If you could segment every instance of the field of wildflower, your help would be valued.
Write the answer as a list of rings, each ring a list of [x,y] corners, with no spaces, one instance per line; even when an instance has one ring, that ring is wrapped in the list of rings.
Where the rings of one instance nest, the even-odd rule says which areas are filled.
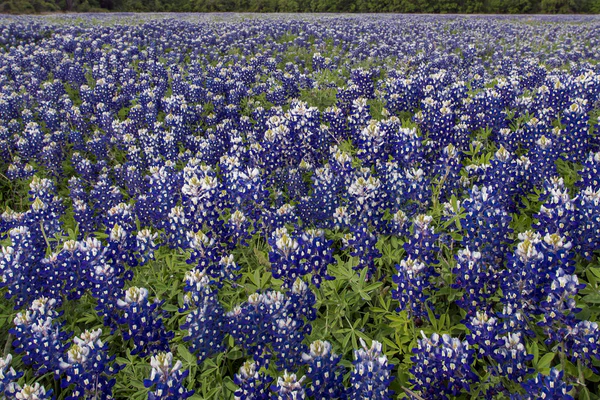
[[[112,14],[0,18],[0,333],[0,396],[9,399],[397,399],[599,399],[600,236],[600,138],[596,127],[600,110],[600,19],[596,17],[407,16],[391,15]]]

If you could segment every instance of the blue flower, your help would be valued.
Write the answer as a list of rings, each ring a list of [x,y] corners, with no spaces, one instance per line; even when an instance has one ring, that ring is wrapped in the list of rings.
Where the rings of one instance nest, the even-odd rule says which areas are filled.
[[[305,379],[305,376],[297,380],[296,374],[290,373],[285,370],[283,376],[278,377],[276,384],[271,386],[271,390],[274,392],[271,398],[274,400],[297,400],[306,399],[306,394],[302,384]]]
[[[397,289],[392,291],[392,297],[400,302],[397,312],[408,311],[409,318],[418,317],[422,317],[427,315],[427,308],[433,308],[426,293],[430,286],[428,280],[429,276],[428,271],[428,267],[423,263],[409,257],[401,261],[396,267],[398,274],[393,276],[393,280],[397,285]]]
[[[342,356],[332,353],[330,342],[318,340],[310,344],[310,353],[302,353],[302,361],[307,366],[306,377],[310,380],[310,384],[306,391],[308,396],[320,399],[344,399],[346,395],[343,383],[345,368],[339,364]]]
[[[417,348],[413,349],[414,356],[410,359],[414,362],[410,370],[413,377],[414,390],[427,398],[441,398],[445,399],[449,396],[457,396],[462,393],[468,393],[472,384],[478,382],[478,377],[471,369],[474,359],[474,350],[470,348],[467,341],[462,342],[458,339],[446,334],[441,336],[435,333],[429,338],[422,333],[423,339],[418,340]]]
[[[37,382],[33,384],[24,384],[22,387],[18,384],[14,384],[8,388],[8,389],[5,393],[7,399],[26,400],[50,400],[55,398],[53,395],[53,389],[47,390]]]
[[[7,396],[11,388],[22,375],[23,377],[23,372],[17,372],[10,366],[12,359],[12,354],[7,354],[4,358],[0,357],[0,394],[3,394]]]
[[[531,372],[533,372],[533,368],[528,368],[526,364],[533,360],[533,355],[528,355],[521,337],[521,333],[518,332],[513,334],[509,333],[504,337],[500,338],[500,344],[494,351],[493,357],[498,363],[495,368],[497,375],[506,378],[515,382],[523,382],[524,377]]]
[[[57,320],[60,315],[55,309],[57,300],[41,297],[32,302],[27,311],[17,313],[14,319],[14,327],[8,331],[15,336],[13,343],[16,354],[23,354],[23,361],[25,365],[31,366],[38,376],[58,369],[59,363],[65,347],[64,343],[70,336],[61,330],[64,323]]]
[[[362,349],[354,350],[353,370],[350,379],[350,386],[348,389],[348,399],[357,400],[368,398],[374,400],[388,400],[393,398],[394,392],[389,389],[389,385],[393,379],[391,372],[393,365],[388,364],[388,360],[386,355],[382,354],[382,343],[373,340],[370,349],[366,344],[364,340],[360,338]]]
[[[183,338],[183,340],[190,343],[189,351],[197,355],[199,364],[203,362],[206,358],[225,350],[223,343],[226,330],[226,324],[225,313],[217,298],[217,292],[210,288],[210,278],[203,272],[199,270],[193,270],[186,273],[185,280],[185,284],[184,309],[179,311],[191,310],[181,328],[188,330],[188,335]]]
[[[552,368],[548,376],[545,376],[540,373],[533,378],[521,384],[527,393],[524,395],[515,395],[513,399],[526,400],[546,399],[551,400],[573,400],[573,397],[568,393],[572,390],[572,385],[568,385],[563,379],[564,372],[556,369]]]
[[[116,382],[115,378],[110,378],[125,366],[114,363],[115,356],[109,356],[108,345],[101,340],[102,329],[92,331],[85,330],[80,336],[73,338],[73,343],[67,352],[65,357],[61,358],[59,368],[56,372],[57,377],[61,370],[65,375],[61,382],[61,388],[65,389],[73,385],[71,395],[66,399],[73,400],[90,397],[97,397],[108,398],[112,397],[112,389]]]
[[[122,333],[124,341],[132,340],[134,345],[131,354],[139,354],[143,357],[149,354],[153,354],[159,351],[166,351],[169,347],[169,340],[174,337],[174,333],[166,331],[163,321],[165,313],[161,312],[159,308],[163,302],[155,301],[151,303],[148,299],[148,290],[144,288],[135,287],[131,287],[125,291],[125,298],[117,300],[117,306],[122,312],[122,316],[118,319],[118,323],[126,326]]]
[[[271,396],[270,390],[273,379],[269,376],[258,370],[256,363],[247,360],[240,368],[239,373],[235,374],[234,379],[234,383],[239,386],[234,395],[236,400],[269,400]]]
[[[162,352],[151,357],[150,362],[152,369],[150,378],[144,380],[144,387],[151,389],[148,395],[148,400],[181,400],[186,399],[194,394],[194,390],[187,390],[183,385],[183,380],[189,375],[189,370],[181,371],[182,364],[179,360],[173,366],[173,355],[169,352],[166,353]]]

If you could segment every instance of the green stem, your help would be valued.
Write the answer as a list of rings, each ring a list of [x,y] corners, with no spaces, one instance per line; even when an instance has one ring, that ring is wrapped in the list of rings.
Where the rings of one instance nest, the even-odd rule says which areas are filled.
[[[578,383],[583,387],[585,387],[585,378],[583,368],[583,366],[580,359],[577,360],[578,376]]]
[[[13,338],[12,334],[9,333],[3,351],[4,356],[6,356],[10,351],[12,344]]]
[[[49,250],[50,251],[51,251],[51,247],[47,236],[44,229],[43,222],[44,221],[40,221],[40,228],[43,236],[45,240],[45,242],[47,246],[47,254]]]

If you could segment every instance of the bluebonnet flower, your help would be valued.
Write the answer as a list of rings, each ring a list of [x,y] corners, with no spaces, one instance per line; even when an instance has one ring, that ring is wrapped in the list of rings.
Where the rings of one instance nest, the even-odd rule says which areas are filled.
[[[578,361],[591,368],[595,369],[592,365],[592,358],[598,358],[599,351],[598,336],[599,338],[600,331],[596,322],[586,321],[581,321],[567,328],[567,335],[563,337],[563,343],[560,344],[566,351],[567,356],[575,363]]]
[[[504,255],[508,250],[507,238],[512,231],[509,225],[511,218],[501,202],[501,199],[496,198],[494,189],[491,187],[485,187],[479,188],[475,185],[471,191],[471,197],[465,200],[460,204],[465,210],[465,217],[460,221],[463,228],[465,245],[480,252],[484,260],[491,263],[496,263],[504,259]]]
[[[329,129],[332,135],[338,142],[343,140],[347,138],[348,133],[347,120],[345,115],[342,109],[334,106],[334,107],[327,107],[323,113],[323,119],[329,123]]]
[[[464,249],[459,250],[455,258],[457,262],[452,271],[455,278],[452,288],[462,290],[462,297],[457,300],[457,304],[471,315],[487,304],[489,297],[495,294],[498,287],[499,271],[497,271],[493,264],[483,259],[481,253],[477,251],[472,251],[467,247]]]
[[[437,245],[437,240],[440,234],[436,234],[433,226],[431,226],[433,219],[431,216],[420,214],[413,219],[413,233],[403,247],[409,257],[422,262],[426,265],[431,266],[437,264],[437,256],[436,254],[439,249]]]
[[[56,188],[53,182],[48,179],[41,179],[36,176],[34,176],[30,184],[29,197],[31,204],[29,213],[29,218],[32,224],[29,228],[33,231],[40,230],[48,237],[52,237],[61,231],[61,224],[60,217],[65,210],[61,198],[56,195]]]
[[[573,397],[568,393],[572,390],[572,385],[568,385],[563,379],[564,372],[556,369],[552,368],[548,376],[545,376],[539,373],[534,378],[522,383],[522,385],[526,393],[525,395],[516,395],[510,398],[524,400],[544,399],[553,400],[573,400]]]
[[[226,330],[226,324],[225,313],[217,298],[217,293],[209,287],[210,282],[209,278],[203,271],[197,270],[193,270],[186,273],[185,282],[184,308],[179,311],[191,310],[181,328],[182,329],[188,330],[188,335],[183,338],[184,341],[191,342],[189,348],[192,353],[196,354],[199,364],[203,362],[206,358],[225,349],[223,342]]]
[[[593,190],[597,190],[600,186],[600,180],[597,178],[600,173],[600,152],[590,152],[586,160],[582,164],[582,169],[577,173],[582,179],[575,184],[582,189],[585,189],[589,187]]]
[[[233,208],[243,211],[245,216],[256,220],[268,203],[268,197],[269,193],[266,189],[266,181],[261,170],[257,168],[247,167],[245,170],[241,168],[235,168],[225,174],[225,183]]]
[[[589,107],[587,99],[575,98],[571,104],[565,109],[561,119],[561,123],[565,128],[565,134],[563,138],[563,150],[566,154],[566,159],[575,162],[584,158],[589,150],[589,127],[588,125],[589,117],[588,113]]]
[[[498,363],[495,368],[497,374],[510,380],[521,383],[526,375],[534,370],[525,365],[533,359],[533,355],[528,354],[523,343],[520,332],[512,334],[508,333],[506,336],[499,338],[500,344],[494,351],[493,357]]]
[[[410,372],[414,376],[412,380],[415,391],[426,398],[446,398],[470,391],[470,385],[478,381],[478,377],[471,369],[474,359],[474,350],[469,348],[469,344],[465,341],[463,342],[446,334],[441,336],[435,332],[429,339],[421,331],[423,338],[418,340],[417,348],[413,349],[414,355],[411,359],[413,363]]]
[[[346,235],[342,238],[344,249],[350,249],[350,256],[358,258],[358,265],[352,267],[357,270],[367,269],[366,280],[371,279],[377,270],[375,260],[381,256],[381,252],[376,246],[378,239],[376,235],[368,229],[368,227],[361,225],[357,225],[350,228],[350,233]]]
[[[466,337],[468,343],[472,346],[477,345],[477,357],[481,358],[493,355],[495,349],[499,346],[500,342],[498,338],[499,328],[500,327],[498,319],[486,311],[477,311],[469,320],[465,322],[465,326],[471,331]]]
[[[163,225],[167,239],[167,241],[172,248],[184,248],[187,241],[186,238],[189,228],[190,220],[186,217],[183,206],[175,206],[170,211],[167,217],[163,223]]]
[[[411,111],[418,107],[421,97],[422,88],[419,81],[409,78],[401,77],[393,77],[389,77],[386,81],[386,90],[384,93],[384,97],[386,101],[386,108],[395,113]]]
[[[358,141],[356,144],[358,149],[357,153],[357,157],[362,160],[365,166],[372,166],[379,160],[385,160],[387,155],[387,145],[390,139],[390,129],[379,121],[371,120],[365,128],[361,130],[358,136]]]
[[[600,186],[587,186],[579,195],[575,201],[577,209],[576,212],[577,228],[572,237],[577,251],[587,259],[591,259],[593,253],[597,248],[596,239],[600,234]]]
[[[80,262],[79,268],[77,270],[79,277],[77,293],[81,294],[86,290],[90,290],[92,296],[98,303],[96,309],[101,317],[103,317],[105,325],[116,328],[117,312],[117,301],[122,292],[125,281],[131,279],[132,275],[131,271],[126,271],[122,265],[110,263],[106,256],[107,249],[97,238],[89,237],[83,242],[79,242],[79,251],[76,255]]]
[[[137,257],[140,265],[145,265],[150,260],[154,259],[154,251],[159,247],[155,241],[158,237],[158,233],[153,233],[148,229],[142,229],[137,232],[136,237],[136,245]]]
[[[331,170],[333,174],[333,183],[340,192],[350,186],[352,180],[356,178],[355,173],[356,168],[353,165],[353,158],[349,153],[342,151],[338,146],[332,146],[330,149],[330,155],[329,162]]]
[[[35,175],[37,171],[35,169],[30,163],[26,163],[18,156],[13,156],[12,163],[8,165],[6,176],[11,180],[26,179]]]
[[[368,125],[371,118],[370,111],[370,107],[367,103],[367,99],[364,97],[359,97],[351,100],[350,113],[348,119],[348,125],[350,130],[350,134],[352,139],[354,143],[358,143],[360,139],[359,140],[359,135],[362,130]],[[360,92],[360,88],[356,87],[357,91]]]
[[[257,364],[251,361],[246,361],[240,368],[239,373],[235,374],[234,378],[234,382],[238,387],[234,394],[236,400],[271,400],[271,394],[270,390],[273,379],[257,368]]]
[[[64,343],[70,335],[60,330],[65,323],[57,320],[61,314],[54,310],[57,300],[41,297],[33,301],[27,311],[19,312],[14,319],[14,327],[8,331],[15,336],[13,345],[17,354],[23,354],[23,363],[32,367],[37,375],[42,375],[48,372],[56,370],[65,347]]]
[[[381,207],[386,195],[381,189],[381,181],[377,178],[371,175],[369,170],[363,169],[357,172],[356,178],[354,178],[348,188],[348,209],[352,216],[352,222],[357,223],[365,227],[379,227],[382,223],[383,213]]]
[[[396,267],[398,274],[393,277],[393,281],[397,284],[397,289],[392,291],[392,298],[398,300],[400,304],[397,310],[398,312],[406,310],[410,318],[415,317],[422,317],[427,315],[427,308],[433,308],[426,291],[430,285],[428,280],[430,273],[428,273],[428,266],[418,260],[409,257],[402,260]]]
[[[547,177],[556,175],[556,161],[560,156],[560,149],[555,144],[552,139],[543,135],[535,141],[535,145],[528,155],[529,158],[532,164],[531,171],[531,176],[537,184],[543,183],[544,179]]]
[[[181,400],[186,399],[194,394],[194,390],[187,390],[183,385],[183,381],[189,374],[189,370],[181,371],[182,365],[181,361],[177,361],[173,366],[173,356],[171,352],[163,353],[152,356],[150,362],[152,369],[150,378],[144,380],[144,386],[153,390],[148,393],[148,400]]]
[[[539,233],[556,233],[566,237],[570,237],[577,226],[576,209],[575,203],[564,183],[564,179],[557,177],[553,177],[545,182],[545,188],[544,192],[539,198],[545,200],[540,208],[540,213],[533,215],[539,221],[533,226]]]
[[[299,240],[301,264],[300,269],[302,275],[308,273],[312,273],[311,281],[318,289],[322,280],[332,280],[335,278],[327,274],[327,268],[334,260],[332,246],[333,242],[325,238],[325,233],[323,230],[309,229],[303,232]]]
[[[294,368],[299,361],[300,355],[306,350],[306,346],[302,344],[305,335],[310,333],[311,325],[305,325],[302,315],[292,315],[282,314],[280,318],[275,319],[272,328],[272,345],[273,351],[277,356],[277,366],[279,370],[285,370]]]
[[[131,287],[126,290],[124,299],[117,300],[117,307],[122,310],[122,316],[118,319],[118,323],[127,326],[122,332],[124,341],[132,340],[134,345],[131,354],[139,354],[143,356],[161,351],[165,351],[169,346],[169,340],[174,337],[174,333],[166,331],[162,319],[165,313],[158,308],[164,303],[159,301],[150,302],[148,298],[148,289],[136,287]]]
[[[318,71],[322,69],[326,68],[326,58],[321,55],[321,53],[317,52],[312,54],[312,67],[314,71]]]
[[[43,133],[38,123],[34,122],[28,122],[25,127],[22,134],[16,142],[16,147],[19,152],[20,156],[29,161],[35,159],[41,151],[43,147]]]
[[[104,213],[113,207],[116,206],[124,200],[119,188],[111,184],[108,174],[104,173],[97,178],[90,192],[90,199],[96,200],[97,213]]]
[[[220,253],[220,244],[216,241],[211,233],[206,234],[202,231],[194,232],[189,230],[186,234],[188,242],[187,246],[191,251],[190,256],[186,261],[189,265],[194,265],[201,270],[206,269],[210,266],[218,262]]]
[[[137,254],[136,256],[137,245],[137,241],[131,225],[123,225],[116,223],[108,228],[108,244],[106,254],[108,261],[112,264],[124,268],[125,266],[134,267],[138,265]]]
[[[542,282],[546,284],[550,282],[560,268],[565,272],[571,274],[575,272],[575,255],[572,250],[573,246],[571,241],[567,240],[567,238],[556,233],[552,234],[546,234],[543,238],[541,245],[544,255],[544,262],[543,269],[538,271],[542,277]]]
[[[334,175],[331,167],[324,167],[322,168],[317,168],[311,178],[312,182],[312,195],[308,196],[302,197],[298,206],[298,215],[307,223],[313,223],[317,226],[324,227],[328,225],[336,207],[339,205],[339,199],[337,195],[338,189],[339,178]]]
[[[53,389],[47,390],[37,382],[31,385],[29,384],[24,384],[22,387],[18,384],[11,385],[5,393],[7,399],[26,400],[26,399],[37,400],[49,400],[54,399],[53,393]]]
[[[355,84],[351,84],[339,91],[336,95],[337,103],[336,101],[336,106],[342,110],[344,115],[348,115],[351,111],[353,107],[356,100],[362,105],[366,105],[366,98],[360,98],[361,92],[359,87]],[[362,114],[366,116],[368,115],[368,110],[366,109],[367,113]]]
[[[223,186],[217,178],[215,171],[211,168],[198,165],[199,161],[191,158],[184,170],[184,183],[181,189],[185,217],[190,224],[193,224],[189,227],[194,230],[204,229],[204,225],[213,229],[219,230],[221,224],[218,220],[221,210],[222,194]]]
[[[287,372],[287,369],[282,376],[278,377],[276,384],[271,385],[271,390],[274,392],[272,396],[272,400],[299,400],[306,399],[306,394],[302,384],[305,379],[305,376],[297,380],[296,374]]]
[[[459,173],[462,167],[460,153],[456,146],[451,143],[442,149],[440,158],[436,162],[433,168],[439,180],[441,188],[440,198],[443,200],[450,198],[453,193],[457,193],[460,186],[460,177]]]
[[[166,219],[169,213],[177,203],[183,192],[181,189],[181,174],[172,167],[166,164],[159,164],[149,167],[150,174],[147,179],[148,188],[146,200],[149,216],[148,220],[143,223],[152,223],[153,226],[161,226],[162,221]]]
[[[310,344],[310,352],[302,354],[303,363],[307,366],[306,377],[310,380],[310,384],[306,392],[308,396],[321,399],[341,399],[345,398],[345,390],[343,384],[343,380],[345,368],[339,364],[341,356],[332,353],[330,342],[318,340]]]
[[[239,210],[235,210],[231,215],[227,223],[228,230],[227,234],[228,238],[228,246],[231,250],[237,245],[247,245],[247,241],[251,238],[252,234],[251,235],[250,229],[252,222]]]
[[[350,75],[353,83],[358,86],[361,95],[367,98],[374,98],[374,94],[375,88],[374,83],[374,79],[379,73],[379,69],[368,69],[358,68],[351,71]]]
[[[41,260],[47,271],[52,271],[51,275],[47,276],[47,293],[52,294],[53,297],[58,298],[62,295],[66,294],[67,299],[78,299],[84,294],[84,290],[89,287],[84,262],[81,258],[82,254],[82,243],[70,240],[63,243],[63,249],[59,252],[55,252],[48,257]]]
[[[409,235],[409,221],[408,217],[404,211],[398,210],[393,214],[391,218],[388,222],[388,232],[396,236],[400,236],[400,237]]]
[[[308,187],[304,181],[300,170],[293,168],[285,171],[287,176],[286,180],[287,194],[291,200],[297,201],[303,197],[308,195]]]
[[[275,230],[269,240],[269,244],[272,250],[269,253],[269,259],[271,266],[272,273],[274,278],[283,279],[286,284],[292,284],[299,275],[298,269],[301,257],[298,240],[288,232],[287,228],[283,227]]]
[[[117,380],[111,377],[124,367],[114,363],[115,356],[109,356],[108,345],[101,341],[102,329],[93,331],[84,331],[80,336],[73,338],[73,343],[66,353],[66,357],[61,358],[56,375],[61,371],[66,375],[61,381],[61,388],[65,389],[74,385],[71,394],[67,399],[72,400],[91,397],[112,398],[112,390]]]
[[[276,362],[277,366],[280,370],[294,366],[300,362],[301,354],[306,351],[306,346],[302,344],[305,335],[310,334],[311,328],[309,322],[316,318],[315,301],[315,296],[304,282],[298,278],[286,295],[276,291],[270,291],[250,295],[247,302],[237,306],[227,314],[227,332],[252,356],[259,367],[268,366],[273,356],[277,357]]]
[[[532,231],[528,231],[518,235],[521,241],[517,246],[514,253],[509,257],[507,269],[502,272],[501,285],[503,296],[501,301],[512,308],[535,311],[544,294],[545,287],[553,277],[555,272],[553,266],[552,257],[546,259],[543,243],[539,234]]]
[[[388,388],[393,378],[390,373],[394,365],[388,364],[388,360],[386,355],[382,354],[382,343],[373,340],[370,349],[366,344],[364,340],[360,338],[362,349],[354,350],[353,370],[350,379],[350,386],[348,389],[348,399],[357,400],[366,398],[376,400],[383,400],[392,399],[394,392]]]
[[[7,395],[11,388],[22,375],[23,377],[23,371],[16,372],[10,365],[12,360],[12,356],[9,352],[4,358],[0,357],[0,394]]]
[[[516,207],[514,196],[521,192],[522,176],[519,166],[518,160],[514,153],[506,148],[502,143],[491,160],[489,168],[485,169],[483,175],[480,179],[482,187],[493,188],[493,195],[499,204],[503,204],[507,210],[512,212]]]
[[[85,200],[79,199],[73,199],[73,205],[74,219],[78,225],[78,229],[81,235],[88,234],[94,232],[97,228],[97,221],[94,215],[93,209],[89,206]]]
[[[30,231],[26,226],[19,226],[9,230],[8,235],[12,245],[3,246],[0,255],[0,287],[6,287],[8,291],[3,295],[8,299],[14,298],[15,308],[20,308],[27,304],[35,298],[42,295],[46,292],[45,288],[47,281],[50,277],[41,261],[44,255],[44,248],[40,244],[40,235],[39,230]]]
[[[570,327],[576,324],[575,315],[581,310],[576,307],[574,296],[586,285],[579,284],[578,276],[574,275],[568,275],[560,267],[556,272],[554,279],[545,289],[547,296],[540,304],[540,308],[543,313],[542,319],[538,324],[544,327],[544,331],[548,337],[547,342],[560,342],[568,333]]]
[[[293,224],[298,218],[296,214],[296,207],[288,203],[283,205],[276,204],[271,211],[267,214],[263,215],[263,224],[265,228],[266,232],[273,233],[277,229],[285,227],[288,224]],[[306,203],[311,203],[312,199],[306,198]],[[304,210],[305,214],[309,211]],[[307,204],[308,206],[312,206],[312,204]]]

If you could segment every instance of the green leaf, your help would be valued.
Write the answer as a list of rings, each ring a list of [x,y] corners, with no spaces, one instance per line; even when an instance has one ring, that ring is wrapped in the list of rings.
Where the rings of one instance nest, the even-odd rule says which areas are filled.
[[[379,281],[378,281],[363,288],[364,291],[369,292],[378,288],[383,285],[383,282]]]
[[[164,310],[170,312],[177,312],[179,311],[179,307],[171,304],[166,304],[161,308]]]
[[[578,399],[583,400],[591,400],[590,393],[586,386],[582,387]]]
[[[197,362],[197,358],[193,354],[189,352],[186,346],[180,343],[177,347],[178,355],[189,364],[196,364]]]
[[[430,322],[431,323],[433,328],[435,331],[439,331],[438,326],[438,322],[436,318],[435,319],[435,315],[432,310],[428,307],[427,308],[427,312]]]
[[[236,360],[242,358],[244,354],[242,351],[237,350],[233,350],[233,351],[228,352],[226,356],[227,359]]]
[[[539,370],[543,369],[550,368],[551,363],[554,358],[556,354],[551,352],[544,355],[535,366]]]
[[[537,343],[538,342],[533,342],[531,346],[530,345],[529,353],[533,355],[534,356],[533,360],[533,364],[536,366],[539,360],[539,347]]]
[[[600,304],[600,294],[598,293],[593,293],[583,297],[582,300],[587,303],[596,304]]]
[[[600,278],[600,267],[591,267],[587,269],[595,276],[598,278]]]
[[[142,382],[137,381],[133,380],[131,380],[130,379],[129,384],[138,389],[144,390],[148,390],[145,387]]]

